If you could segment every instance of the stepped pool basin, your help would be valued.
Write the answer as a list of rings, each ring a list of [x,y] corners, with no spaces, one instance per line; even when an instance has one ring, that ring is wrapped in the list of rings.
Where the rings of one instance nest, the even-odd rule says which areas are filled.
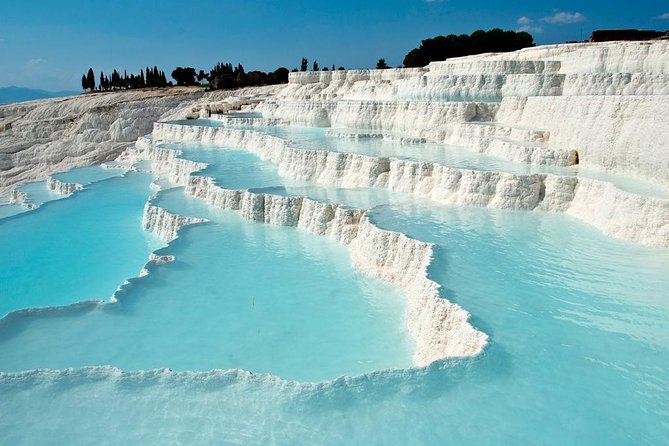
[[[666,187],[644,179],[620,175],[599,169],[577,166],[561,167],[549,165],[540,165],[509,161],[489,154],[473,152],[457,145],[448,144],[405,142],[380,138],[352,138],[327,136],[333,129],[325,128],[274,125],[270,126],[254,126],[236,125],[208,119],[174,121],[181,125],[224,127],[263,133],[289,141],[291,146],[303,149],[335,152],[354,153],[378,157],[388,157],[411,160],[433,162],[446,166],[472,170],[495,171],[522,174],[543,173],[590,178],[611,182],[623,190],[655,197],[669,198],[669,192]],[[389,133],[363,129],[341,129],[333,133],[354,134],[367,134],[380,135]]]
[[[142,214],[154,175],[131,171],[120,177],[94,168],[55,175],[59,180],[89,185],[68,198],[43,204],[40,208],[0,220],[2,252],[24,252],[26,256],[4,256],[3,318],[0,323],[0,431],[10,444],[30,444],[45,439],[72,444],[105,443],[243,443],[594,444],[662,444],[669,435],[669,252],[609,238],[590,226],[567,215],[439,205],[414,196],[375,188],[342,188],[282,177],[274,164],[239,148],[190,143],[165,143],[160,149],[181,151],[180,158],[209,164],[192,175],[210,177],[222,188],[313,199],[363,209],[376,226],[434,244],[434,254],[427,275],[441,286],[440,295],[471,313],[471,325],[489,336],[487,347],[477,357],[441,359],[424,368],[412,366],[413,343],[407,327],[403,290],[354,269],[347,247],[300,229],[243,220],[238,212],[218,209],[159,178],[156,183],[167,187],[150,198],[150,203],[173,214],[209,220],[186,228],[167,246],[141,227]],[[147,264],[144,277],[137,277],[151,250],[167,261]],[[93,299],[108,299],[118,286],[114,303],[67,304]],[[154,162],[142,162],[134,167],[152,169]],[[346,149],[363,150],[354,140]],[[96,247],[82,255],[81,245]],[[14,311],[45,306],[39,311]],[[123,428],[134,419],[134,429]]]
[[[207,212],[210,223],[185,229],[181,237],[158,253],[174,255],[176,260],[166,265],[152,265],[148,276],[135,281],[116,294],[118,303],[75,308],[42,318],[29,315],[7,321],[2,328],[4,333],[19,332],[0,344],[0,370],[11,371],[44,368],[61,368],[114,364],[126,370],[143,370],[166,367],[176,370],[208,370],[218,368],[242,368],[256,372],[274,373],[285,378],[312,381],[332,379],[345,374],[356,375],[369,371],[405,367],[411,364],[411,346],[405,331],[402,294],[391,287],[355,272],[352,268],[345,248],[330,241],[296,229],[244,222],[235,212]],[[169,209],[174,197],[160,201]]]

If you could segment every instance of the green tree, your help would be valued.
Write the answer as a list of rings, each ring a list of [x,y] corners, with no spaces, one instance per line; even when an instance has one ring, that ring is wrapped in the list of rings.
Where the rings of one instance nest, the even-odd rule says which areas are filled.
[[[88,89],[88,82],[87,77],[85,74],[81,76],[83,77],[82,78],[81,83],[83,91]]]
[[[88,72],[86,76],[87,82],[87,88],[91,90],[89,91],[94,91],[95,87],[95,76],[92,68],[89,68]]]
[[[287,83],[288,81],[289,75],[289,71],[288,69],[284,67],[279,67],[281,68],[277,68],[274,72],[275,81],[278,83]]]
[[[384,58],[380,58],[382,59],[379,59],[376,65],[376,68],[379,69],[386,69],[390,68],[386,63],[385,59]]]
[[[114,69],[112,74],[111,77],[111,82],[110,82],[112,91],[117,89],[120,88],[120,76],[116,69]]]
[[[405,57],[403,62],[405,67],[422,67],[433,61],[440,61],[455,57],[479,54],[489,52],[507,52],[534,46],[533,37],[526,32],[504,31],[497,28],[488,31],[476,30],[470,35],[463,34],[459,35],[437,36],[433,38],[422,40],[420,46],[411,50]]]
[[[308,64],[308,60],[307,59],[303,57],[301,61],[301,66],[300,71],[304,72],[307,71]]]
[[[195,81],[196,73],[195,69],[191,67],[187,67],[183,68],[178,66],[172,73],[172,78],[176,81],[178,86],[188,86],[195,85]]]
[[[319,66],[317,62],[318,61],[314,61],[312,67],[312,71],[319,71]]]

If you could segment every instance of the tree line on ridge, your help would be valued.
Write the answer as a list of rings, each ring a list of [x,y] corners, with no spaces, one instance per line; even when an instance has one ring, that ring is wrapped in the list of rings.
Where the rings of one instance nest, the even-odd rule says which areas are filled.
[[[271,72],[253,71],[247,72],[241,64],[217,63],[210,71],[198,70],[192,67],[177,67],[172,71],[171,76],[174,82],[167,80],[166,74],[157,67],[141,69],[139,74],[123,72],[123,76],[115,68],[109,77],[101,71],[98,83],[92,67],[82,76],[81,83],[82,89],[92,91],[106,91],[153,87],[160,88],[176,85],[181,86],[203,86],[209,89],[231,89],[243,87],[288,83],[289,70],[282,66]],[[492,52],[506,52],[535,46],[533,38],[528,32],[505,31],[496,27],[488,31],[478,30],[470,34],[438,36],[420,41],[422,45],[407,52],[403,62],[403,67],[422,67],[434,61],[446,60],[450,58]],[[317,61],[312,62],[311,71],[346,70],[343,66],[320,67]],[[309,70],[309,60],[302,57],[299,68],[294,68],[291,72],[305,72]],[[377,69],[391,68],[382,57],[376,64]]]

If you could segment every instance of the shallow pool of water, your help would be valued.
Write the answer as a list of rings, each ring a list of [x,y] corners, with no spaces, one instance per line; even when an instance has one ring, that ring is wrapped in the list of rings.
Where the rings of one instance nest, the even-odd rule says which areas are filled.
[[[0,436],[7,444],[68,443],[397,444],[609,444],[666,444],[669,427],[669,252],[608,238],[590,226],[565,215],[440,206],[406,196],[401,201],[372,189],[346,190],[294,184],[278,176],[271,166],[244,152],[183,145],[185,157],[213,163],[207,171],[222,187],[251,188],[282,193],[326,191],[331,199],[372,206],[371,217],[378,225],[435,244],[435,255],[428,274],[441,285],[442,295],[470,311],[472,324],[489,335],[489,345],[477,358],[442,360],[422,369],[409,368],[411,351],[405,326],[402,297],[398,290],[353,271],[345,248],[300,230],[246,222],[233,212],[211,209],[202,201],[185,197],[180,187],[161,192],[152,202],[173,212],[209,218],[212,222],[185,229],[182,237],[160,252],[177,256],[175,262],[151,267],[151,274],[123,289],[115,305],[75,305],[61,311],[26,313],[0,321],[0,370],[15,371],[47,367],[60,369],[0,374]],[[43,206],[42,212],[72,202],[84,193]],[[85,365],[112,365],[129,371],[106,367],[66,370]],[[342,373],[357,377],[331,380]]]
[[[347,250],[334,242],[298,229],[246,222],[232,211],[209,211],[206,215],[212,223],[185,229],[181,237],[159,253],[177,256],[173,263],[151,267],[149,276],[133,282],[117,295],[119,302],[111,305],[80,306],[49,314],[27,314],[0,325],[0,371],[14,371],[41,368],[60,368],[112,364],[127,370],[141,370],[164,367],[180,370],[207,370],[217,368],[242,368],[256,372],[269,372],[290,379],[321,380],[410,365],[412,350],[404,319],[403,296],[397,289],[354,271]],[[170,203],[194,199],[173,194],[160,203],[169,210],[201,215],[197,207],[173,209]]]
[[[153,177],[148,174],[131,173],[126,176],[96,183],[66,199],[47,202],[37,209],[0,220],[0,315],[15,310],[36,307],[64,305],[88,299],[108,299],[119,285],[126,279],[137,275],[153,249],[161,245],[153,235],[142,230],[141,223],[143,206],[151,192],[148,186]]]

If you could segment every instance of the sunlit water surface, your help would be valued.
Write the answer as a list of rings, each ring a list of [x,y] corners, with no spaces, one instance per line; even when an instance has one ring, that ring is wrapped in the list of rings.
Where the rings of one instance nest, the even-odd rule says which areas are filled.
[[[471,312],[473,324],[491,337],[487,349],[476,358],[440,361],[425,369],[408,369],[412,347],[405,329],[402,297],[398,290],[353,271],[345,248],[300,230],[245,222],[236,213],[213,210],[177,188],[161,192],[152,202],[173,212],[209,218],[212,222],[183,230],[182,237],[160,252],[177,256],[174,263],[150,267],[150,275],[123,288],[115,305],[81,305],[58,312],[33,314],[0,320],[0,369],[7,371],[109,364],[131,371],[103,368],[9,374],[0,377],[0,436],[9,444],[64,443],[359,444],[668,444],[669,418],[669,252],[612,239],[569,216],[442,206],[374,189],[345,190],[283,180],[270,165],[243,151],[181,144],[185,158],[212,163],[201,175],[212,175],[222,187],[301,194],[358,207],[371,207],[371,219],[383,228],[401,231],[437,246],[429,275],[442,286],[442,295]],[[85,197],[85,192],[44,206],[40,213]],[[328,381],[342,373],[358,377]],[[0,220],[0,231],[15,219]],[[153,367],[171,367],[167,370],[142,371]],[[214,370],[239,368],[254,372]]]

